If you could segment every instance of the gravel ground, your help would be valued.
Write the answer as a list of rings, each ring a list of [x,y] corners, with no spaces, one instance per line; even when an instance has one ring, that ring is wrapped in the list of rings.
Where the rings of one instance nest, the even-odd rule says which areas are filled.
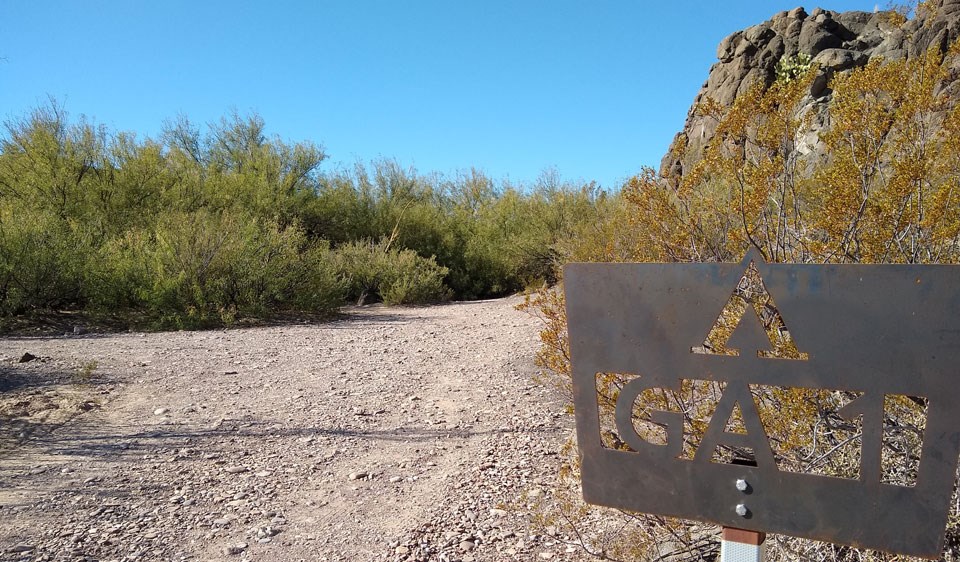
[[[531,523],[528,502],[550,497],[560,460],[559,451],[574,424],[556,391],[534,383],[532,357],[537,345],[538,321],[513,308],[519,298],[415,308],[355,307],[335,322],[199,332],[96,334],[0,339],[0,560],[258,560],[262,561],[407,560],[581,560],[582,554],[563,538]]]

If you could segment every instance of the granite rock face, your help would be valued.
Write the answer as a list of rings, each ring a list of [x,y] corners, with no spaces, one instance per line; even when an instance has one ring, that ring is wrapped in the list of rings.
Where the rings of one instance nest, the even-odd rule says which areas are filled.
[[[783,58],[806,54],[820,67],[802,111],[812,111],[814,116],[812,128],[805,137],[804,151],[820,151],[817,133],[829,123],[828,105],[832,92],[828,86],[831,77],[862,66],[875,57],[891,60],[915,57],[934,47],[945,51],[960,35],[960,0],[938,0],[934,10],[922,13],[898,26],[889,12],[836,12],[817,8],[808,13],[803,7],[778,13],[768,21],[734,33],[722,40],[717,49],[717,61],[711,68],[707,79],[694,100],[683,129],[674,139],[674,149],[661,161],[661,174],[668,176],[680,176],[700,160],[706,147],[714,135],[716,124],[712,119],[696,115],[693,108],[710,97],[724,106],[730,106],[735,99],[759,81],[768,86],[775,81],[777,63]]]

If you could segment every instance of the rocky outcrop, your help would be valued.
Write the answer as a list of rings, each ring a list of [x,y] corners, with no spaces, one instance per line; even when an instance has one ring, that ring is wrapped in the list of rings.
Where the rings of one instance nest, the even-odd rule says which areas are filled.
[[[714,135],[716,124],[712,119],[697,115],[694,110],[699,103],[709,97],[726,106],[758,82],[770,85],[775,81],[777,64],[781,59],[806,54],[820,67],[802,111],[813,111],[814,118],[811,130],[800,145],[806,151],[818,151],[818,132],[828,125],[829,80],[835,75],[865,65],[871,58],[880,57],[889,60],[915,57],[933,47],[944,50],[960,36],[960,0],[938,0],[931,10],[922,11],[909,21],[899,24],[890,12],[835,12],[817,8],[808,13],[803,7],[779,13],[768,21],[734,33],[722,40],[717,50],[718,61],[713,65],[688,114],[684,128],[674,139],[673,148],[661,161],[661,174],[677,177],[700,160],[706,147]]]

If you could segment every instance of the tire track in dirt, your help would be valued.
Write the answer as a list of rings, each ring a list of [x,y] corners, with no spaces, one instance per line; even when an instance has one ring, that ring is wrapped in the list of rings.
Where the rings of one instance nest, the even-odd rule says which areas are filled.
[[[35,431],[0,453],[0,554],[4,560],[488,560],[578,557],[557,538],[539,535],[521,511],[504,510],[532,489],[548,491],[558,464],[556,454],[571,424],[556,393],[531,382],[538,321],[513,309],[519,298],[418,308],[358,307],[346,310],[344,318],[328,323],[199,332],[67,336],[60,338],[9,338],[0,341],[0,374],[30,383],[0,394],[2,402],[76,395],[73,406],[92,401],[62,426],[38,424]],[[77,384],[78,368],[97,361],[91,380]],[[42,359],[21,365],[15,360],[26,350]],[[13,416],[0,421],[12,428]]]

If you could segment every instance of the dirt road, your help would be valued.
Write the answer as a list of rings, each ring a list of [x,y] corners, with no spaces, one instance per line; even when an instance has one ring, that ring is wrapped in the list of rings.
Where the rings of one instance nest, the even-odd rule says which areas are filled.
[[[579,559],[572,546],[529,523],[528,499],[549,496],[559,462],[558,452],[572,425],[559,394],[532,381],[538,321],[513,308],[519,298],[418,308],[361,307],[347,310],[343,318],[327,323],[199,332],[99,334],[0,339],[0,560],[440,560],[451,561]],[[21,364],[25,352],[37,357]]]

